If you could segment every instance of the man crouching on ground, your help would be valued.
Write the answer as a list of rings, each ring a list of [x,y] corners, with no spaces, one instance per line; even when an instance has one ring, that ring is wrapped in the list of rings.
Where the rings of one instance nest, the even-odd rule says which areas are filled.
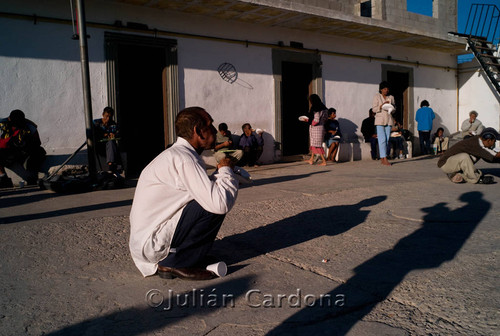
[[[496,140],[500,140],[500,135],[494,128],[485,128],[480,135],[470,137],[457,143],[442,155],[438,162],[438,166],[446,173],[452,182],[457,183],[467,182],[469,183],[490,184],[494,183],[493,176],[484,176],[481,171],[474,168],[474,164],[481,159],[491,163],[500,163],[500,154],[493,150]]]
[[[176,117],[175,128],[178,139],[173,145],[155,158],[141,173],[135,193],[130,216],[131,229],[129,246],[133,260],[143,276],[153,275],[157,272],[161,278],[178,278],[192,280],[205,280],[213,278],[214,274],[204,269],[203,260],[211,248],[225,216],[234,205],[238,191],[238,182],[234,175],[231,160],[227,158],[220,161],[218,165],[218,171],[212,178],[208,177],[200,155],[204,149],[213,149],[217,132],[212,123],[214,119],[201,107],[190,107],[181,111]]]

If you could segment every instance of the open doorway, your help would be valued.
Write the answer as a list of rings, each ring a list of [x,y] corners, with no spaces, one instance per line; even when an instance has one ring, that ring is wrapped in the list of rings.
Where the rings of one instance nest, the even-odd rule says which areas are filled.
[[[308,98],[311,93],[312,69],[312,65],[304,63],[282,62],[282,107],[283,155],[286,156],[308,153],[308,147],[309,129],[308,124],[298,120],[299,116],[306,115],[309,108]]]
[[[390,94],[394,96],[396,106],[396,110],[393,115],[394,119],[402,123],[404,128],[407,128],[408,124],[408,98],[409,78],[409,74],[407,73],[388,71],[387,76],[387,80],[390,85]]]
[[[313,93],[323,96],[321,61],[321,56],[318,52],[314,54],[308,53],[295,52],[281,49],[273,49],[272,57],[273,61],[273,72],[275,92],[275,139],[277,143],[281,144],[282,156],[291,156],[308,153],[309,149],[309,129],[308,124],[298,120],[299,116],[307,114],[309,107],[308,96]]]
[[[171,46],[176,43],[169,40],[144,38],[131,35],[111,34],[106,34],[107,49],[108,85],[109,105],[116,108],[116,117],[121,131],[120,150],[126,154],[125,170],[127,177],[137,177],[145,166],[167,147],[169,140],[169,125],[177,112],[169,102],[176,101],[177,91],[171,90],[174,76],[167,70],[174,65]]]
[[[122,139],[120,145],[127,154],[127,176],[137,176],[149,162],[166,148],[164,133],[164,118],[162,76],[166,63],[165,50],[159,48],[131,45],[119,45],[118,50],[118,63],[117,102],[119,107],[117,115],[120,125]]]
[[[413,78],[412,68],[388,65],[382,65],[382,78],[388,82],[390,86],[390,94],[394,96],[396,108],[396,110],[393,115],[394,119],[400,121],[405,129],[413,130],[414,120],[414,112],[410,103],[411,101],[411,93]]]

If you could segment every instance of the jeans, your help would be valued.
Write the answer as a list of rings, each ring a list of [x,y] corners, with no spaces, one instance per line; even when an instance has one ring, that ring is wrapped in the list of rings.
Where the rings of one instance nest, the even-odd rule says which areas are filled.
[[[379,147],[380,157],[381,159],[387,157],[388,151],[388,145],[392,126],[388,125],[384,126],[378,125],[376,125],[377,134]]]

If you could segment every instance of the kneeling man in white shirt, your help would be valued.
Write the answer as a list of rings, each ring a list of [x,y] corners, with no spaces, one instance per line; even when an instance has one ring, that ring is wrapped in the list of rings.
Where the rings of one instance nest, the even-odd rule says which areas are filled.
[[[213,118],[201,107],[190,107],[181,111],[176,117],[175,128],[178,139],[172,146],[161,153],[142,171],[136,189],[130,215],[131,230],[129,246],[133,260],[144,277],[158,273],[162,278],[177,278],[193,280],[204,280],[212,278],[215,274],[204,269],[202,264],[214,241],[226,214],[232,209],[237,196],[239,183],[234,174],[232,162],[229,157],[218,162],[217,172],[211,178],[207,175],[205,165],[200,156],[203,150],[214,148],[217,131],[213,125]]]

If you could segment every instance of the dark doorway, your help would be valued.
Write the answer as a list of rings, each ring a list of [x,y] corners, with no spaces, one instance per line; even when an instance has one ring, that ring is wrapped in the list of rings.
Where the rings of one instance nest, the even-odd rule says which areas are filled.
[[[408,107],[409,77],[409,73],[405,72],[387,71],[387,80],[390,85],[390,94],[394,96],[396,106],[396,110],[393,115],[394,119],[401,122],[404,128],[408,130]]]
[[[311,92],[311,84],[313,76],[312,64],[288,62],[282,62],[282,95],[281,99],[282,103],[282,145],[283,155],[286,156],[309,153],[309,127],[307,123],[299,121],[298,118],[303,115],[307,115],[309,107],[308,98]]]
[[[118,44],[117,49],[117,116],[121,131],[121,138],[120,147],[127,155],[126,173],[128,177],[136,177],[150,161],[165,149],[164,94],[164,70],[167,64],[166,52],[165,48],[130,44]]]

